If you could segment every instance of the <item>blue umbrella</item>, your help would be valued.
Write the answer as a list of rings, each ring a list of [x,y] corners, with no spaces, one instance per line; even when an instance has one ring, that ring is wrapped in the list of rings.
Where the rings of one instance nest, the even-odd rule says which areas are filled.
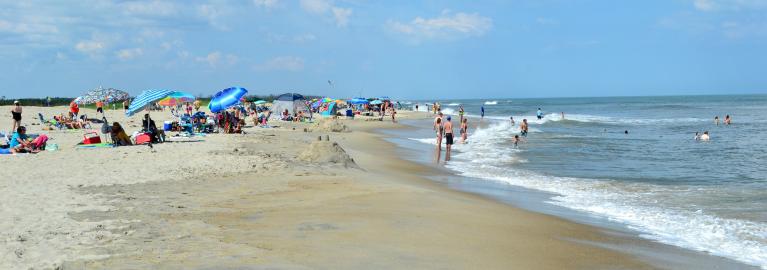
[[[217,113],[223,111],[230,107],[239,103],[241,98],[248,92],[245,88],[237,87],[231,87],[218,92],[213,97],[208,106],[212,113]]]
[[[355,98],[348,101],[350,102],[348,103],[357,105],[362,104],[368,104],[369,102],[365,99],[357,98]]]
[[[373,101],[369,103],[372,105],[379,105],[383,103],[381,100],[373,100]]]
[[[126,116],[130,117],[136,113],[141,111],[155,102],[177,92],[172,90],[145,90],[132,101],[129,108],[126,112]]]

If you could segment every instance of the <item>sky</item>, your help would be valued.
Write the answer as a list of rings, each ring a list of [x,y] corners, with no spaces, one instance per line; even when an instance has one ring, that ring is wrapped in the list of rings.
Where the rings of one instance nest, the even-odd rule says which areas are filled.
[[[701,94],[767,93],[767,0],[649,0],[645,1],[581,0],[498,0],[470,1],[430,0],[419,1],[319,0],[198,0],[176,1],[148,0],[88,0],[68,1],[50,0],[0,1],[0,95],[9,98],[59,96],[73,97],[98,86],[119,88],[135,95],[146,89],[174,89],[205,96],[232,86],[242,86],[254,94],[277,94],[287,92],[344,97],[387,95],[399,99],[672,95]]]

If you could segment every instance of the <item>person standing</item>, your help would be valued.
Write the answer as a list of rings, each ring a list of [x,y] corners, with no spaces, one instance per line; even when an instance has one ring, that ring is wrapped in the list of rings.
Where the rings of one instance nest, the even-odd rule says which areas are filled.
[[[464,118],[460,126],[461,138],[461,142],[465,144],[467,139],[468,133],[468,127],[467,118]]]
[[[511,126],[515,126],[515,121],[513,117],[514,116],[510,116],[510,120]]]
[[[521,135],[525,137],[527,136],[528,132],[528,126],[527,119],[523,119],[522,123],[520,125]]]
[[[459,108],[459,123],[463,123],[464,115],[464,109],[462,103]]]
[[[15,101],[14,102],[14,106],[11,110],[12,117],[13,121],[13,126],[11,130],[13,131],[17,130],[17,128],[21,127],[22,113],[23,109],[18,100],[17,100]]]
[[[98,113],[102,113],[103,115],[103,101],[99,100],[96,103],[96,112]]]
[[[440,152],[441,151],[441,147],[442,139],[444,133],[444,129],[442,119],[441,117],[437,117],[435,122],[436,140],[437,147],[437,151]]]
[[[481,106],[481,118],[484,118],[485,113],[485,109],[484,106]]]
[[[449,161],[450,160],[451,150],[451,146],[452,148],[454,138],[453,133],[453,126],[451,120],[451,116],[447,116],[446,120],[447,120],[444,124],[444,128],[446,143],[446,152],[445,161]]]
[[[77,103],[73,101],[73,102],[70,103],[70,111],[72,115],[72,120],[73,120],[77,119],[79,112],[79,107]]]
[[[565,120],[565,116],[564,112],[561,112],[561,120]]]
[[[731,125],[731,119],[730,115],[726,115],[724,120],[724,124],[727,125]]]
[[[537,119],[540,120],[544,117],[543,116],[541,108],[538,108],[538,109],[536,113]]]
[[[719,116],[718,115],[714,117],[714,121],[716,126],[719,126],[720,122]]]
[[[129,104],[130,104],[128,99],[127,99],[123,101],[123,104],[124,112],[128,112],[127,111],[129,108]]]
[[[48,97],[47,95],[46,100],[47,107],[51,107],[52,99],[49,95]]]

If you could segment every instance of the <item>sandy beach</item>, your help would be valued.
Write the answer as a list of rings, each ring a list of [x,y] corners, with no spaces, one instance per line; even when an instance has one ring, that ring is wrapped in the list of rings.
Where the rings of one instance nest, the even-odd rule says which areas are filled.
[[[625,241],[608,235],[596,228],[522,210],[482,197],[448,189],[421,176],[435,173],[433,169],[398,158],[393,146],[373,131],[382,128],[403,128],[397,124],[358,118],[331,124],[274,123],[278,128],[247,128],[244,135],[211,134],[197,141],[98,149],[74,149],[75,144],[82,139],[82,131],[45,131],[59,147],[58,151],[30,155],[2,156],[0,213],[1,249],[0,268],[12,269],[402,269],[647,269],[652,267],[628,255],[589,244]],[[48,115],[63,112],[66,108],[25,107],[23,124],[33,133],[42,132],[35,116],[38,112]],[[108,120],[121,122],[128,131],[136,130],[137,117],[125,119],[121,111],[107,111]],[[2,107],[1,127],[10,127],[9,107]],[[425,118],[426,114],[401,112],[401,118]],[[151,114],[161,122],[167,113],[158,112]],[[334,126],[345,126],[346,132],[331,132]],[[84,108],[84,113],[93,116],[95,112]]]

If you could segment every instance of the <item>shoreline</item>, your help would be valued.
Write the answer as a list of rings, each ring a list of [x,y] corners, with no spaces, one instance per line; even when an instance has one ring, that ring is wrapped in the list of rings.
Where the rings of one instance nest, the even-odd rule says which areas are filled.
[[[424,177],[435,172],[432,168],[399,158],[396,147],[374,131],[381,128],[406,128],[402,125],[360,119],[339,121],[353,129],[348,133],[331,132],[323,125],[282,123],[283,127],[272,129],[249,128],[247,135],[210,135],[201,142],[157,144],[154,149],[141,146],[86,150],[73,150],[68,147],[80,137],[76,132],[50,131],[61,151],[4,160],[3,179],[14,181],[0,184],[3,193],[26,191],[1,201],[7,208],[1,215],[21,219],[13,224],[4,223],[4,265],[10,268],[28,267],[77,269],[104,268],[144,268],[201,269],[251,266],[284,269],[326,268],[339,269],[381,268],[592,269],[653,269],[657,267],[632,255],[606,248],[612,244],[620,244],[628,240],[606,234],[603,229],[521,209],[487,197],[451,189]],[[342,162],[320,160],[298,161],[314,144],[318,136],[328,136],[351,156],[359,169]],[[37,163],[80,169],[68,174],[30,168]],[[322,153],[332,153],[332,143],[318,143]],[[112,116],[130,126],[133,121]],[[57,192],[43,198],[38,195]],[[31,229],[24,224],[38,224]]]

